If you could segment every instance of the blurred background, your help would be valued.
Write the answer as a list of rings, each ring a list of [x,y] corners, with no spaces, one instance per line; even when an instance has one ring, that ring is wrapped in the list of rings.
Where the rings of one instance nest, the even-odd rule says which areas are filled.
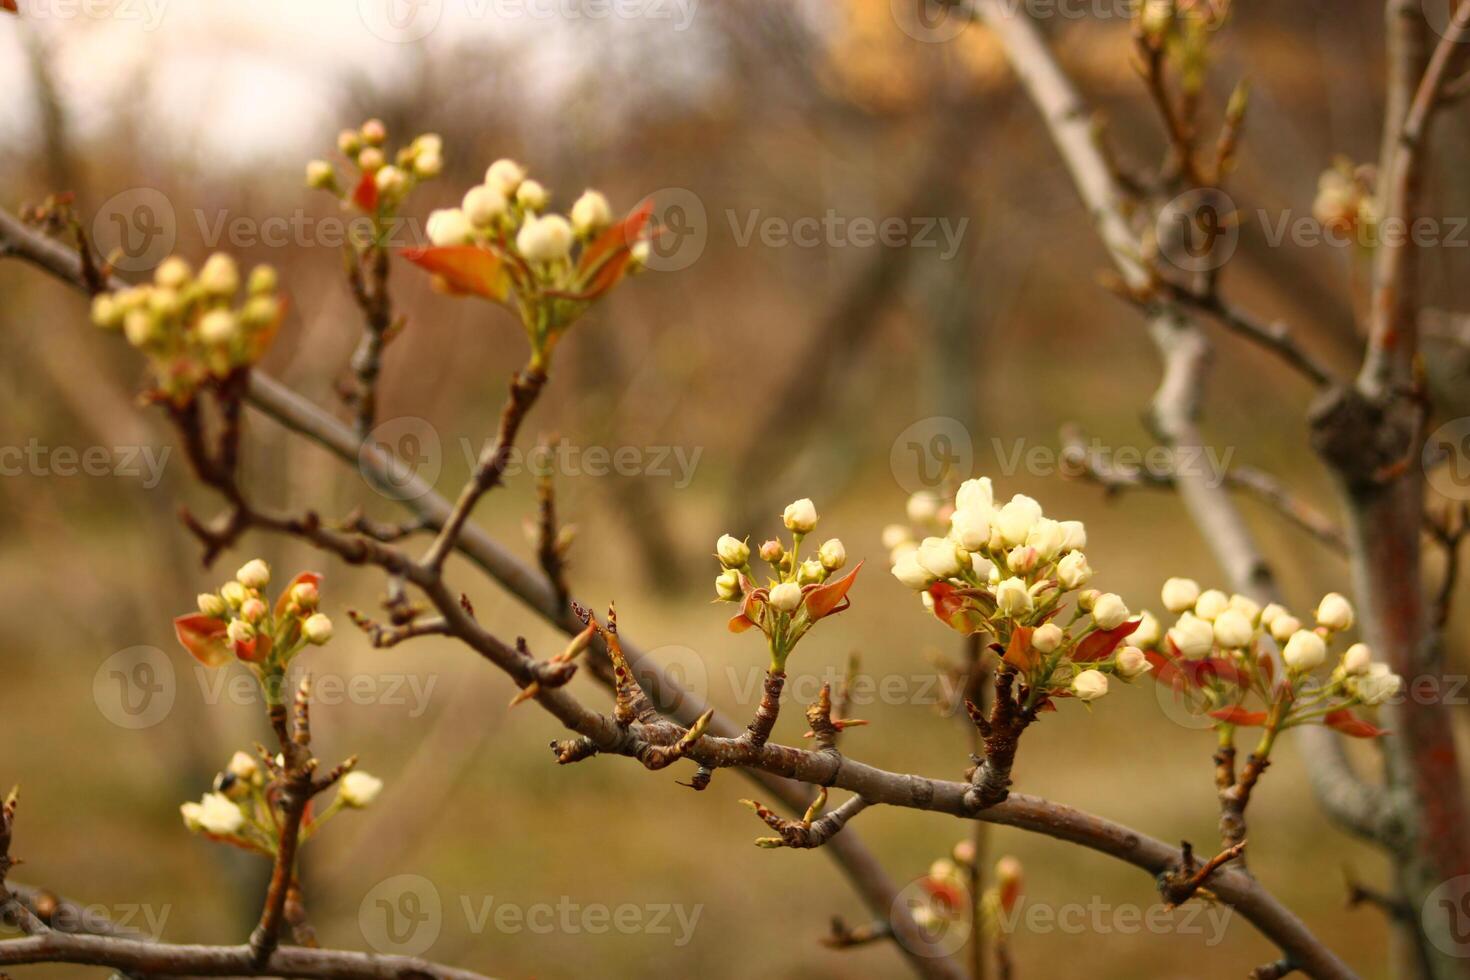
[[[337,130],[379,116],[396,146],[425,131],[443,135],[447,170],[409,200],[408,245],[433,207],[453,206],[497,156],[520,159],[564,207],[593,185],[622,210],[651,195],[667,228],[647,274],[622,286],[573,329],[527,432],[566,440],[556,479],[562,518],[576,525],[572,591],[597,606],[616,600],[623,631],[741,720],[752,712],[760,642],[725,632],[728,609],[709,605],[717,534],[771,536],[788,501],[809,495],[851,556],[869,558],[849,611],[802,644],[792,676],[833,677],[855,651],[873,685],[845,751],[880,766],[957,779],[968,764],[968,724],[943,711],[936,681],[961,647],[888,572],[880,533],[938,473],[993,476],[998,494],[1031,493],[1053,517],[1086,520],[1097,584],[1147,608],[1169,574],[1222,580],[1175,498],[1147,491],[1113,498],[1057,472],[1058,427],[1074,421],[1116,454],[1153,445],[1141,418],[1159,366],[1138,314],[1096,282],[1108,265],[1041,123],[983,28],[886,0],[577,3],[572,0],[189,4],[176,0],[21,1],[23,19],[0,18],[0,205],[12,210],[67,189],[128,274],[141,276],[172,250],[196,262],[215,249],[279,267],[292,312],[264,369],[345,418],[336,392],[362,328],[343,276],[337,203],[302,184],[306,160],[333,156]],[[170,620],[249,557],[326,572],[325,609],[339,618],[339,637],[310,667],[339,686],[315,712],[322,757],[356,753],[388,786],[373,809],[342,815],[306,852],[307,895],[323,942],[362,949],[374,903],[428,883],[440,910],[427,955],[502,977],[697,976],[713,978],[907,976],[901,957],[884,943],[843,952],[821,946],[832,916],[869,918],[822,852],[757,851],[747,782],[726,771],[701,795],[616,758],[557,768],[545,747],[561,730],[536,708],[506,711],[511,685],[467,651],[433,639],[374,651],[341,614],[377,606],[382,581],[277,540],[252,538],[208,572],[175,515],[181,501],[210,514],[160,415],[137,407],[141,362],[90,326],[82,298],[18,263],[0,263],[0,513],[0,711],[6,737],[0,783],[23,785],[22,876],[177,941],[238,942],[256,916],[264,863],[186,834],[176,807],[201,794],[233,751],[267,735],[260,704],[237,694],[242,676],[200,671],[173,642]],[[1208,73],[1203,120],[1210,128],[1239,77],[1252,80],[1249,124],[1229,193],[1246,217],[1226,290],[1267,316],[1290,318],[1306,345],[1346,370],[1356,357],[1366,253],[1309,240],[1318,175],[1340,155],[1361,163],[1376,155],[1382,98],[1381,5],[1363,0],[1309,0],[1239,9]],[[1048,717],[1024,741],[1016,787],[1092,810],[1168,840],[1215,840],[1212,738],[1147,680]],[[1234,977],[1274,957],[1267,942],[1221,910],[1130,931],[1115,912],[1155,905],[1153,882],[1125,865],[1043,838],[996,828],[987,852],[1021,858],[1029,905],[1090,909],[1077,926],[1017,926],[1010,940],[1020,980],[1086,967],[1096,979]],[[503,310],[435,293],[418,270],[395,263],[391,288],[409,326],[389,350],[380,393],[385,440],[412,453],[443,494],[456,491],[493,424],[525,340]],[[1382,860],[1333,829],[1314,808],[1290,737],[1252,806],[1251,867],[1366,977],[1387,976],[1387,926],[1375,910],[1345,908],[1345,875],[1384,884]],[[1271,358],[1222,334],[1206,403],[1206,432],[1224,459],[1269,469],[1329,512],[1333,496],[1304,438],[1308,388]],[[1050,4],[1041,24],[1105,121],[1122,168],[1156,167],[1164,144],[1133,69],[1123,3]],[[296,510],[400,514],[353,470],[252,415],[246,474],[259,499]],[[877,808],[853,822],[900,883],[920,877],[968,831],[960,821]],[[1242,506],[1298,607],[1350,584],[1340,557],[1248,499]],[[561,644],[543,622],[464,564],[453,573],[485,624],[547,656]],[[476,519],[526,558],[535,484],[524,472],[482,504]],[[496,909],[638,907],[634,928],[511,927]],[[1447,246],[1430,258],[1428,296],[1448,309],[1465,298],[1464,253]],[[1441,176],[1465,159],[1466,127],[1452,114],[1441,132]],[[1461,367],[1444,357],[1440,415],[1465,415]],[[1465,214],[1467,187],[1437,178],[1431,192],[1444,215]],[[775,737],[798,742],[806,723],[789,703]],[[143,679],[159,693],[140,714],[125,685]],[[95,972],[55,966],[14,971],[59,976]],[[631,450],[616,469],[597,453]]]

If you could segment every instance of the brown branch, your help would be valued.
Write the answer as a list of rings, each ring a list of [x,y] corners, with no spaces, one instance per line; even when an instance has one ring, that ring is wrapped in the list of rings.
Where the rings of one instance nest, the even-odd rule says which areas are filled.
[[[349,284],[355,301],[364,317],[364,332],[350,362],[356,381],[348,400],[355,409],[355,429],[360,437],[365,437],[374,428],[377,412],[377,385],[380,374],[383,351],[395,328],[392,306],[387,284],[390,268],[388,251],[380,245],[372,244],[359,252],[349,247],[346,257]]]
[[[755,764],[766,774],[847,789],[871,802],[948,812],[958,817],[971,815],[964,801],[970,786],[874,769],[853,760],[768,743],[760,747]],[[1046,834],[1112,854],[1156,875],[1179,864],[1179,852],[1133,831],[1057,804],[1013,794],[1008,800],[983,812],[982,819]],[[525,657],[483,631],[436,575],[387,548],[337,535],[308,520],[299,524],[283,523],[271,530],[304,531],[345,560],[378,564],[418,585],[464,641],[524,685],[535,679]],[[1302,924],[1250,879],[1228,869],[1216,876],[1211,889],[1258,925],[1266,935],[1322,977],[1347,978],[1354,974],[1315,940]],[[280,420],[354,459],[361,447],[332,420],[259,374],[251,377],[251,396]],[[543,690],[535,700],[600,751],[638,756],[637,724],[625,729],[609,717],[582,708],[565,689]],[[537,596],[536,607],[565,624],[565,611],[552,608],[544,582],[503,555],[491,541],[466,534],[467,551],[523,597]],[[873,906],[897,892],[866,852],[846,845],[850,835],[838,835],[828,844]],[[912,964],[927,976],[956,978],[959,974],[950,961],[912,953],[927,946],[910,918],[899,915],[894,920]],[[749,739],[705,736],[692,746],[687,756],[711,769],[749,754]],[[48,250],[29,248],[38,264],[61,271],[71,265]],[[670,700],[682,692],[656,669],[645,673]],[[369,467],[385,477],[393,461],[380,451],[366,453]],[[443,499],[419,499],[426,512],[445,516]],[[678,705],[680,714],[702,706],[686,695]],[[761,781],[786,796],[787,783]],[[0,238],[9,230],[0,213]],[[888,915],[892,905],[878,905]]]
[[[1329,516],[1292,493],[1273,475],[1251,466],[1229,468],[1219,475],[1227,486],[1250,494],[1269,506],[1292,524],[1335,551],[1345,554],[1347,549],[1344,533]],[[1067,465],[1066,475],[1090,480],[1111,494],[1133,489],[1175,489],[1176,481],[1173,471],[1161,472],[1156,469],[1123,467],[1113,463],[1087,445],[1085,434],[1075,424],[1067,424],[1061,431],[1063,459]]]
[[[529,366],[513,374],[494,443],[483,453],[471,478],[466,484],[436,538],[422,559],[423,565],[437,572],[455,547],[459,536],[479,499],[502,481],[520,426],[546,384],[547,376],[540,367]]]
[[[1181,844],[1181,862],[1179,868],[1165,876],[1161,886],[1164,897],[1171,907],[1182,905],[1203,889],[1206,883],[1224,867],[1241,856],[1247,845],[1247,841],[1241,840],[1213,857],[1201,867],[1197,865],[1191,845],[1186,841]]]
[[[817,818],[828,797],[824,786],[801,819],[785,819],[757,801],[743,800],[778,836],[756,839],[757,846],[772,848],[814,849],[822,846],[834,837],[851,819],[869,805],[860,796],[854,796],[832,811]]]
[[[1008,797],[1012,770],[1022,734],[1036,718],[1036,707],[1024,704],[1026,690],[1015,691],[1017,671],[1006,664],[997,672],[990,713],[988,718],[974,701],[966,700],[965,705],[972,721],[980,733],[984,748],[984,760],[976,768],[971,778],[972,787],[966,798],[967,804],[979,811],[1001,802]]]
[[[277,948],[263,965],[257,962],[251,946],[176,945],[88,934],[70,934],[54,930],[41,935],[0,942],[0,966],[46,963],[67,963],[105,967],[146,976],[253,976],[331,980],[403,980],[410,977],[432,980],[491,980],[481,974],[431,963],[420,958],[290,946]]]
[[[832,949],[847,949],[893,938],[892,926],[887,921],[871,922],[850,928],[841,917],[834,916],[831,923],[831,932],[821,940],[822,944]]]
[[[1249,980],[1277,980],[1290,974],[1296,972],[1297,968],[1289,958],[1284,958],[1254,969],[1251,974]]]
[[[1287,324],[1280,320],[1263,322],[1250,313],[1226,301],[1214,290],[1201,294],[1161,278],[1155,285],[1178,304],[1207,315],[1224,327],[1274,354],[1317,386],[1325,387],[1339,382],[1336,375],[1317,358],[1301,347]]]

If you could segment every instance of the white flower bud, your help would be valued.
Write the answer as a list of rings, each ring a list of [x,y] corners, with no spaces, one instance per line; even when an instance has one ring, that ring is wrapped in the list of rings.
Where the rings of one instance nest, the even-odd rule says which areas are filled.
[[[1097,626],[1105,630],[1111,630],[1123,624],[1130,617],[1130,612],[1123,600],[1115,594],[1105,593],[1098,597],[1094,603],[1092,610],[1092,615]]]
[[[221,588],[220,595],[230,608],[239,609],[250,597],[249,591],[237,581],[226,582]]]
[[[228,624],[226,635],[230,643],[243,645],[248,643],[255,638],[256,632],[251,624],[242,619],[235,619]]]
[[[1031,639],[1031,646],[1043,654],[1050,654],[1060,647],[1065,639],[1065,632],[1054,623],[1046,623],[1035,630]]]
[[[1031,611],[1033,600],[1025,582],[1019,578],[1012,577],[1002,581],[996,586],[995,593],[998,609],[1003,615],[1014,618],[1022,616]]]
[[[538,182],[534,180],[526,180],[521,183],[516,192],[516,201],[523,209],[533,212],[539,212],[545,209],[549,200],[549,195],[545,188]]]
[[[1215,619],[1229,607],[1229,598],[1220,590],[1211,589],[1204,592],[1200,595],[1195,605],[1195,612],[1200,618],[1211,621]]]
[[[386,139],[387,133],[385,124],[379,119],[373,118],[366,121],[361,128],[360,132],[362,140],[371,145],[381,145]]]
[[[950,538],[966,550],[973,552],[985,548],[989,540],[991,531],[989,513],[971,509],[957,509],[951,517]]]
[[[976,553],[971,555],[971,566],[974,573],[981,582],[999,582],[1000,571],[993,561],[980,554]]]
[[[1248,597],[1238,593],[1230,596],[1229,607],[1243,614],[1247,620],[1254,624],[1264,611],[1260,605]]]
[[[1352,688],[1360,699],[1367,705],[1379,705],[1398,694],[1403,689],[1404,683],[1402,677],[1392,672],[1388,665],[1381,663],[1373,663],[1366,675],[1352,679]]]
[[[443,159],[441,153],[437,151],[430,152],[426,151],[415,154],[412,165],[415,176],[421,179],[429,179],[439,176],[443,169]]]
[[[1303,672],[1312,670],[1321,665],[1326,659],[1326,642],[1316,632],[1307,630],[1297,630],[1286,642],[1282,652],[1283,659],[1290,670]]]
[[[716,578],[715,587],[717,598],[726,601],[733,601],[739,598],[742,592],[739,572],[735,569],[726,569]]]
[[[315,645],[325,645],[333,636],[333,623],[327,615],[320,613],[315,613],[307,618],[302,627],[303,634],[309,642]]]
[[[1261,625],[1269,629],[1276,619],[1284,615],[1288,615],[1288,611],[1282,606],[1276,603],[1270,603],[1261,611],[1260,618]]]
[[[600,192],[590,189],[583,192],[571,208],[570,215],[573,226],[579,237],[590,238],[611,224],[613,219],[611,209],[607,200]]]
[[[1140,623],[1128,638],[1128,642],[1140,648],[1149,649],[1156,647],[1162,637],[1162,627],[1160,622],[1151,612],[1143,611],[1140,615]]]
[[[968,479],[962,484],[956,496],[956,507],[960,510],[966,510],[985,515],[988,520],[994,509],[994,499],[992,483],[989,478]]]
[[[471,188],[465,195],[462,201],[462,210],[469,223],[478,228],[487,228],[508,212],[508,202],[504,193],[496,187],[482,184]]]
[[[1181,613],[1193,609],[1200,595],[1200,587],[1194,580],[1186,578],[1170,578],[1165,583],[1162,589],[1161,596],[1165,608],[1174,613]]]
[[[937,578],[946,579],[959,576],[963,567],[958,556],[955,543],[945,538],[929,537],[921,543],[918,552],[918,561]]]
[[[486,172],[484,183],[500,190],[508,199],[512,196],[520,184],[525,178],[525,170],[517,162],[502,158],[492,163]]]
[[[362,147],[362,139],[359,131],[352,129],[342,129],[337,139],[337,147],[344,156],[354,156]]]
[[[156,268],[154,275],[154,281],[158,286],[169,289],[179,290],[186,286],[191,278],[192,272],[188,262],[179,256],[170,256]]]
[[[1087,536],[1084,522],[1074,520],[1059,522],[1064,534],[1062,551],[1079,551],[1085,548],[1087,543]]]
[[[192,832],[198,832],[202,830],[201,819],[203,809],[200,803],[190,801],[180,805],[180,813],[188,830]]]
[[[516,236],[516,248],[527,260],[537,263],[547,263],[565,259],[570,253],[573,241],[572,228],[562,216],[553,214],[542,217],[528,216]]]
[[[1096,601],[1102,594],[1099,590],[1093,589],[1090,589],[1079,592],[1076,598],[1077,607],[1084,612],[1091,612]]]
[[[385,165],[385,158],[383,153],[378,147],[368,147],[361,150],[358,154],[356,160],[359,167],[364,173],[373,174]]]
[[[1200,659],[1209,655],[1213,648],[1214,642],[1213,627],[1211,623],[1198,617],[1190,612],[1184,612],[1168,633],[1168,638],[1183,656],[1190,659]]]
[[[218,594],[208,593],[198,594],[197,605],[201,614],[215,618],[223,618],[227,613],[228,607],[225,601]]]
[[[426,133],[418,136],[411,142],[411,149],[415,157],[425,154],[442,154],[443,146],[442,136],[435,133]]]
[[[334,167],[328,162],[324,160],[312,160],[307,164],[305,173],[307,186],[313,189],[321,189],[330,190],[336,186],[336,175]]]
[[[750,555],[750,549],[747,542],[724,533],[717,541],[716,554],[720,561],[725,567],[738,569],[748,563]]]
[[[1006,556],[1007,565],[1010,570],[1022,575],[1028,574],[1036,568],[1040,558],[1039,554],[1035,548],[1023,545],[1012,549]]]
[[[941,506],[941,502],[937,495],[929,491],[918,491],[911,495],[906,502],[906,515],[911,522],[917,524],[928,524],[936,521]]]
[[[1367,674],[1372,664],[1372,652],[1368,645],[1361,643],[1356,643],[1349,647],[1342,657],[1342,668],[1345,674],[1352,675]]]
[[[771,588],[769,594],[770,604],[778,610],[787,613],[792,613],[802,605],[802,593],[801,586],[793,582],[783,582]]]
[[[247,292],[252,296],[261,296],[275,293],[279,284],[279,277],[274,267],[268,264],[256,265],[252,270],[247,283]]]
[[[783,512],[783,524],[791,531],[802,534],[810,533],[815,527],[818,521],[818,516],[813,503],[809,498],[802,498],[786,506]]]
[[[798,583],[802,585],[818,584],[825,580],[828,572],[819,560],[814,558],[803,561],[798,568]]]
[[[426,224],[426,232],[431,242],[436,246],[443,247],[464,245],[474,233],[470,221],[462,209],[439,209],[431,212]]]
[[[823,543],[819,549],[818,556],[823,566],[829,571],[836,571],[845,565],[847,557],[844,545],[840,539],[833,538]]]
[[[915,590],[923,590],[936,581],[935,576],[919,562],[916,548],[898,558],[893,565],[892,574],[904,585]]]
[[[1115,659],[1115,669],[1118,675],[1125,679],[1132,679],[1142,675],[1152,669],[1152,665],[1142,650],[1135,646],[1123,646],[1118,652]]]
[[[1345,597],[1337,593],[1329,593],[1323,597],[1317,608],[1315,615],[1318,624],[1336,632],[1348,630],[1353,626],[1355,619],[1353,607]]]
[[[890,551],[900,545],[912,541],[912,534],[908,527],[898,524],[889,524],[883,529],[881,540],[884,548]]]
[[[1069,590],[1079,588],[1087,583],[1094,574],[1083,551],[1071,551],[1057,565],[1057,577],[1062,586]]]
[[[259,590],[264,588],[270,583],[270,569],[266,562],[257,558],[249,561],[236,572],[236,581],[247,588]]]
[[[1249,645],[1254,635],[1254,628],[1245,614],[1236,609],[1227,609],[1215,618],[1213,625],[1215,640],[1222,648],[1234,650],[1244,649]]]
[[[1067,534],[1058,521],[1042,517],[1032,526],[1027,536],[1026,545],[1036,550],[1041,561],[1047,562],[1053,559],[1062,549]]]
[[[227,766],[227,771],[244,782],[252,782],[259,773],[259,767],[255,758],[249,754],[242,751],[235,752]]]
[[[237,335],[238,320],[232,313],[226,310],[216,309],[208,312],[199,321],[197,329],[200,339],[206,343],[214,345],[223,345],[232,342]]]
[[[1081,672],[1074,678],[1071,687],[1074,694],[1082,701],[1089,702],[1100,698],[1108,693],[1109,682],[1106,675],[1095,669],[1089,669]]]
[[[389,165],[378,170],[374,178],[377,189],[385,196],[394,197],[401,196],[408,188],[409,178],[407,173],[400,167]]]
[[[122,325],[125,312],[112,295],[108,294],[101,294],[93,298],[91,310],[91,319],[95,325],[104,329],[113,330],[119,329]]]
[[[240,610],[240,614],[243,619],[253,625],[258,625],[264,618],[268,610],[267,606],[261,598],[252,597],[243,603]]]
[[[208,793],[202,799],[198,809],[193,815],[198,826],[204,832],[219,836],[232,836],[244,825],[245,819],[238,805],[221,793]],[[186,823],[189,819],[189,814],[185,814]]]
[[[144,347],[154,340],[157,333],[158,323],[154,316],[146,310],[134,309],[127,313],[124,320],[124,332],[130,344],[135,347]]]
[[[1043,512],[1040,504],[1028,496],[1017,494],[999,510],[995,522],[1003,542],[1008,548],[1024,544],[1033,526],[1042,518]]]
[[[340,783],[339,794],[345,806],[353,808],[364,808],[371,804],[381,792],[384,784],[381,780],[366,773],[354,770],[344,775]]]
[[[238,268],[233,258],[223,252],[211,255],[200,270],[198,281],[206,292],[216,296],[226,297],[233,296],[239,288],[240,278]]]

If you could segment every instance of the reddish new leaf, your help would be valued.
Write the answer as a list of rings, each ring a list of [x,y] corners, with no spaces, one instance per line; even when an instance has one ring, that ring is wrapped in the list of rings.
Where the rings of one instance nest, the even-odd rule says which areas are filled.
[[[228,624],[223,620],[196,613],[175,618],[174,623],[176,635],[182,646],[193,656],[207,667],[218,667],[232,660],[232,652],[226,636]]]
[[[363,211],[370,214],[376,212],[378,204],[379,196],[375,175],[371,173],[364,173],[354,190],[352,196],[353,203]]]
[[[758,592],[754,590],[747,590],[742,601],[740,613],[730,619],[728,623],[728,630],[733,633],[742,633],[755,626],[755,621],[751,614],[755,604],[758,600]]]
[[[653,202],[650,198],[638,206],[620,223],[606,230],[585,248],[579,259],[579,273],[587,274],[595,269],[591,279],[583,288],[583,295],[589,299],[598,297],[614,286],[622,277],[631,259],[631,248],[641,237],[652,215]]]
[[[1349,709],[1340,709],[1327,714],[1323,719],[1323,724],[1337,731],[1354,738],[1375,738],[1388,734],[1388,732],[1358,718]]]
[[[955,627],[954,618],[966,608],[966,599],[955,586],[945,582],[939,582],[930,586],[928,592],[933,600],[933,611],[937,618],[948,626]]]
[[[504,301],[510,289],[510,281],[503,261],[491,251],[474,246],[462,245],[403,249],[400,253],[404,259],[434,274],[451,293],[475,295],[497,301]]]
[[[1073,662],[1094,662],[1107,658],[1126,637],[1134,632],[1142,622],[1141,618],[1126,622],[1109,630],[1098,630],[1090,634],[1079,643],[1072,657]]]
[[[1267,719],[1267,713],[1263,711],[1251,712],[1239,705],[1235,705],[1230,707],[1219,709],[1208,713],[1211,718],[1234,725],[1245,727],[1258,727],[1264,725]]]
[[[19,16],[19,11],[16,0],[0,0],[0,10],[6,11]]]
[[[814,621],[847,608],[850,604],[846,596],[863,564],[861,560],[844,578],[825,583],[810,590],[805,597],[805,604],[810,618]]]
[[[1006,663],[1011,665],[1023,672],[1028,672],[1039,662],[1039,657],[1031,643],[1031,638],[1034,631],[1031,627],[1018,627],[1012,632],[1010,640],[1002,659]]]
[[[290,602],[291,593],[298,584],[309,584],[319,587],[323,577],[321,574],[313,572],[302,572],[293,578],[286,586],[278,598],[274,612],[277,617],[282,616]]]

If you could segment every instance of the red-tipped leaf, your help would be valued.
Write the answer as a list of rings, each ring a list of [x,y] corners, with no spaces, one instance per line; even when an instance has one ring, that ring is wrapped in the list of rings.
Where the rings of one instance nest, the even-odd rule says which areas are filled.
[[[631,259],[631,248],[642,236],[653,213],[653,201],[649,199],[643,202],[620,223],[606,230],[585,248],[579,260],[579,269],[584,275],[595,268],[592,278],[584,287],[583,293],[588,299],[598,297],[614,286],[622,277]]]
[[[850,603],[846,596],[864,562],[859,561],[852,571],[842,578],[815,587],[805,596],[805,604],[810,618],[814,621],[846,609]]]
[[[1004,662],[1013,666],[1023,672],[1028,672],[1039,662],[1039,656],[1030,642],[1034,630],[1029,627],[1018,627],[1012,632],[1009,643],[1002,658]]]
[[[487,249],[466,245],[402,249],[400,253],[404,259],[434,274],[452,294],[475,295],[502,302],[509,293],[510,281],[503,261],[495,254]]]
[[[1345,735],[1356,738],[1376,738],[1388,734],[1388,732],[1358,718],[1349,709],[1340,709],[1327,714],[1323,719],[1323,724]]]
[[[309,584],[319,587],[323,578],[321,574],[309,571],[300,573],[290,581],[277,599],[274,612],[277,617],[283,615],[290,602],[291,593],[298,584]]]
[[[1241,727],[1259,727],[1265,725],[1267,718],[1267,713],[1263,711],[1249,711],[1238,705],[1216,710],[1208,713],[1211,718]]]
[[[223,620],[196,613],[175,618],[174,623],[176,635],[181,645],[202,664],[208,667],[219,667],[233,659],[233,653],[227,637],[228,624]]]
[[[1107,658],[1126,637],[1134,632],[1142,622],[1141,618],[1123,623],[1109,630],[1098,630],[1090,634],[1079,643],[1072,657],[1073,662],[1094,662]]]
[[[361,210],[370,214],[376,212],[378,204],[379,195],[374,174],[365,172],[352,193],[352,201]]]

